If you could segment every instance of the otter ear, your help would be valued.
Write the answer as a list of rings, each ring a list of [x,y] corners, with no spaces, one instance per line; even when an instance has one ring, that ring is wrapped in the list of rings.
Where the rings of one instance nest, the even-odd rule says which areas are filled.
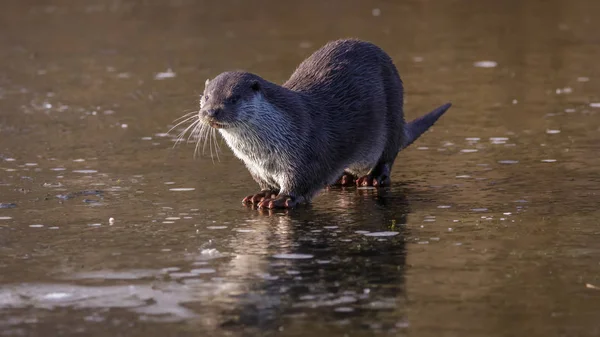
[[[261,87],[259,82],[257,81],[253,81],[251,85],[251,89],[256,92],[257,92],[260,90],[260,86]]]
[[[205,82],[205,86],[206,88],[209,84],[210,80],[208,79],[207,78]]]

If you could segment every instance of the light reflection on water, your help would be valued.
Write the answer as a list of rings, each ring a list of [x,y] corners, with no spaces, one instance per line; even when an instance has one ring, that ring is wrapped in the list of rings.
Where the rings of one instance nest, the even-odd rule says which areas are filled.
[[[0,39],[0,149],[0,335],[199,335],[369,335],[374,334],[442,336],[560,335],[597,336],[600,332],[598,304],[600,294],[598,209],[600,150],[600,68],[596,66],[597,2],[580,0],[572,2],[453,2],[434,4],[421,1],[389,3],[325,1],[308,4],[173,1],[166,3],[114,1],[91,4],[6,2],[0,16],[7,29]],[[289,211],[259,211],[241,206],[241,198],[257,189],[242,164],[222,145],[218,160],[212,161],[209,152],[193,160],[194,142],[173,147],[173,137],[165,133],[176,118],[194,109],[205,80],[227,69],[245,68],[282,83],[301,60],[327,40],[355,35],[381,45],[394,58],[406,86],[406,112],[410,120],[437,103],[453,101],[453,108],[425,135],[397,158],[391,189],[333,189],[323,192],[311,206]]]

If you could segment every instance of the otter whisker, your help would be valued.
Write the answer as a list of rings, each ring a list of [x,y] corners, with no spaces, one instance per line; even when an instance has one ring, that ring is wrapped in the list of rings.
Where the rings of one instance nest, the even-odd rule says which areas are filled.
[[[195,131],[195,135],[197,140],[194,154],[194,158],[200,153],[199,149],[200,143],[203,143],[203,152],[201,153],[204,153],[204,149],[206,146],[206,139],[205,135],[208,130],[207,131],[208,126],[206,124],[202,123],[197,127]]]
[[[196,144],[193,157],[196,158],[197,155],[199,151],[199,147],[201,140],[202,142],[201,133],[205,126],[205,124],[198,124],[194,130],[193,132],[196,137]]]
[[[215,147],[215,152],[217,157],[217,161],[221,162],[220,161],[219,153],[220,149],[220,148],[217,142],[216,130],[214,128],[212,131],[212,137],[214,141]]]
[[[185,119],[179,122],[172,127],[167,131],[167,135],[168,134],[176,128],[181,125],[187,122],[196,118],[198,117],[194,115],[195,116],[189,116]]]
[[[209,126],[206,126],[205,130],[204,128],[203,131],[203,136],[202,134],[203,140],[203,144],[202,153],[204,156],[206,146],[207,144],[207,139],[209,131],[210,131]]]
[[[197,136],[198,128],[200,127],[201,123],[199,119],[193,123],[194,128],[192,130],[189,134],[186,141],[188,144],[192,138]]]
[[[193,129],[198,122],[199,124],[199,119],[190,124],[188,127],[181,132],[176,140],[174,145],[173,147],[177,146],[184,138],[186,133],[191,129]]]
[[[180,117],[176,118],[173,122],[175,122],[182,119],[194,114],[196,114],[199,112],[196,110],[191,110],[193,111],[186,112]]]

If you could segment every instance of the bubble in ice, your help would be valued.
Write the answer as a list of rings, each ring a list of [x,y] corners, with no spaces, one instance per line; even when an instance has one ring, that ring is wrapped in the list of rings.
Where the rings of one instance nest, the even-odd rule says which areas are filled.
[[[155,79],[157,80],[161,80],[170,78],[174,78],[176,75],[176,74],[173,70],[169,68],[164,72],[160,72],[155,75]]]
[[[474,63],[475,68],[476,67],[485,68],[493,68],[497,66],[497,62],[488,60],[482,60],[484,61],[479,61]]]
[[[194,269],[190,270],[190,273],[197,274],[206,274],[215,273],[216,271],[215,269],[209,268],[196,268],[198,269]]]
[[[279,259],[311,259],[315,256],[310,254],[292,253],[283,253],[281,254],[277,254],[273,255],[274,258]]]
[[[206,227],[207,229],[216,230],[229,228],[226,226],[208,226]]]
[[[73,295],[68,293],[62,292],[53,292],[43,295],[44,300],[45,299],[54,300],[58,300],[70,297]]]
[[[507,137],[491,137],[489,138],[490,142],[495,143],[504,143],[510,139]]]
[[[352,312],[355,310],[351,307],[338,307],[333,310],[336,312],[340,312],[345,313]]]
[[[557,88],[555,92],[557,93],[555,94],[567,94],[572,92],[572,88],[568,87],[564,87],[566,88]]]
[[[202,249],[200,252],[201,255],[206,256],[213,257],[222,255],[221,254],[217,249],[211,248],[209,249]]]
[[[387,237],[394,236],[399,234],[399,232],[391,231],[383,231],[379,232],[372,232],[364,234],[365,236],[374,237]]]
[[[360,234],[365,234],[370,233],[370,231],[362,230],[358,230],[353,233]]]

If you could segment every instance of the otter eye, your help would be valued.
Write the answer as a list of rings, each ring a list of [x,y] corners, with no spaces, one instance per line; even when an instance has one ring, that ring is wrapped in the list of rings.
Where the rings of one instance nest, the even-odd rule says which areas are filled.
[[[206,102],[209,98],[209,95],[203,95],[202,97]]]

